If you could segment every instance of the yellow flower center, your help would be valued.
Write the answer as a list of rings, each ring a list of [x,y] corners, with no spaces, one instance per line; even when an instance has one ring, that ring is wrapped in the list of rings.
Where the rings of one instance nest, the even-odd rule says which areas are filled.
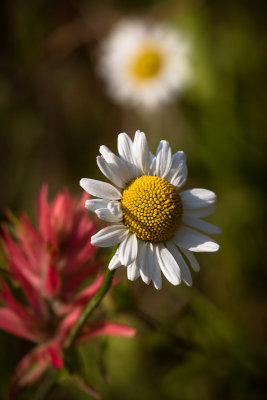
[[[182,202],[181,198],[174,186],[169,183],[165,179],[154,176],[144,175],[134,180],[123,190],[122,195],[121,203],[123,214],[123,219],[125,226],[141,240],[152,242],[162,242],[168,240],[175,232],[180,223],[183,211]]]
[[[159,71],[162,65],[162,60],[161,56],[157,50],[147,48],[142,51],[138,55],[134,60],[132,64],[133,75],[137,78],[142,80],[151,78],[158,74]]]

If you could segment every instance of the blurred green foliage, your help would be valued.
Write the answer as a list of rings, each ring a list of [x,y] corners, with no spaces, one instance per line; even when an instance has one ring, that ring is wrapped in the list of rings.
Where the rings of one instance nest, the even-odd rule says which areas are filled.
[[[200,254],[201,272],[194,275],[194,288],[173,287],[166,282],[160,293],[138,281],[132,284],[126,281],[123,268],[118,274],[122,279],[105,303],[107,316],[115,321],[122,321],[137,327],[139,333],[135,339],[110,338],[103,341],[94,339],[79,347],[85,378],[108,399],[125,400],[145,399],[192,400],[199,399],[262,400],[267,398],[267,359],[266,336],[267,332],[266,249],[266,208],[265,191],[267,110],[266,105],[267,78],[266,27],[266,3],[262,1],[235,0],[215,1],[209,0],[153,1],[111,0],[102,1],[2,0],[0,8],[1,51],[0,64],[0,116],[1,120],[0,151],[1,190],[0,205],[3,220],[5,207],[17,213],[25,209],[33,218],[35,197],[43,182],[48,182],[51,196],[67,185],[73,193],[80,193],[78,182],[81,177],[101,178],[94,160],[102,143],[116,151],[116,135],[123,130],[132,135],[137,128],[145,131],[154,150],[160,138],[169,140],[174,151],[182,148],[188,156],[189,178],[187,187],[206,187],[218,193],[218,210],[210,220],[222,228],[223,233],[218,239],[222,249],[216,254]],[[149,16],[172,23],[190,35],[193,45],[194,84],[176,102],[153,114],[116,106],[105,93],[105,86],[96,71],[98,45],[119,18],[132,15]],[[18,361],[29,348],[29,344],[0,331],[0,359],[1,371],[0,398],[6,399],[8,382]],[[49,394],[49,399],[80,400],[90,398],[63,376],[60,382]],[[37,392],[43,387],[40,383],[31,390]],[[101,375],[101,371],[108,375],[108,383]],[[32,398],[30,394],[25,394],[25,399]]]

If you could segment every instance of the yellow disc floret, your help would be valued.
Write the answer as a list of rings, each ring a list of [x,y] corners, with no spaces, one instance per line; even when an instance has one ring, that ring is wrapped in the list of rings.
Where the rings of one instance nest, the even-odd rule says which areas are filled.
[[[132,63],[132,70],[134,77],[142,80],[151,78],[158,74],[159,71],[162,65],[162,58],[158,51],[152,48],[146,48],[141,51],[134,59]]]
[[[134,180],[123,190],[122,195],[121,203],[123,214],[123,219],[125,226],[141,240],[152,242],[160,242],[168,240],[175,232],[180,223],[183,211],[181,198],[175,187],[164,179],[154,176],[144,175]]]

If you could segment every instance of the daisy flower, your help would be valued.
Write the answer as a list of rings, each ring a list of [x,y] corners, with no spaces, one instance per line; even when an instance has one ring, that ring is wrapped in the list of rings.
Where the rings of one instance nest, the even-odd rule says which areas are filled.
[[[152,281],[156,289],[161,289],[161,271],[172,285],[179,285],[182,280],[188,285],[192,286],[192,279],[188,264],[197,272],[200,268],[193,252],[213,252],[219,250],[219,245],[212,239],[199,231],[211,234],[221,233],[218,227],[200,219],[209,215],[215,211],[216,194],[211,191],[204,189],[193,189],[180,191],[187,178],[186,156],[183,151],[179,151],[172,155],[169,143],[163,139],[160,143],[155,156],[150,152],[144,132],[137,131],[133,142],[125,132],[118,135],[118,157],[104,145],[100,147],[101,156],[97,156],[97,164],[104,175],[110,180],[112,184],[85,178],[81,179],[80,184],[89,194],[100,198],[87,200],[84,204],[86,208],[96,213],[99,218],[112,223],[91,237],[91,244],[102,247],[107,247],[119,244],[118,248],[109,265],[110,271],[121,265],[127,266],[128,279],[135,280],[140,276],[147,285]]]
[[[104,42],[101,48],[99,68],[101,73],[107,82],[109,92],[112,98],[117,102],[123,104],[144,107],[148,109],[152,109],[161,104],[166,103],[173,99],[175,94],[183,89],[191,81],[191,71],[189,57],[189,44],[182,34],[166,25],[140,20],[123,20],[115,26],[114,30]]]

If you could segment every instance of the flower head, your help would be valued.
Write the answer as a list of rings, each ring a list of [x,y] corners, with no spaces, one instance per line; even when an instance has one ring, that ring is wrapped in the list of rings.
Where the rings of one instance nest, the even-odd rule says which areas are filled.
[[[204,189],[195,189],[180,191],[187,178],[186,156],[182,150],[172,155],[169,143],[163,140],[159,144],[156,155],[149,152],[146,136],[143,132],[137,131],[133,142],[125,133],[118,134],[118,157],[105,146],[100,147],[101,156],[97,156],[97,162],[101,172],[114,184],[83,178],[79,184],[90,194],[100,198],[87,200],[85,204],[86,208],[96,213],[100,219],[114,223],[101,230],[91,238],[91,245],[105,247],[120,244],[109,265],[111,270],[121,265],[126,265],[128,278],[133,281],[140,276],[146,284],[153,282],[156,289],[161,289],[161,271],[168,281],[175,285],[180,284],[182,280],[188,285],[193,284],[188,264],[196,271],[200,269],[193,252],[213,252],[219,250],[219,245],[212,239],[199,231],[211,234],[221,233],[218,227],[200,219],[214,213],[216,196],[212,191]]]
[[[0,308],[0,328],[6,331],[35,343],[35,347],[22,359],[17,368],[11,386],[11,390],[31,384],[52,364],[56,368],[60,368],[63,364],[62,351],[64,343],[71,329],[79,317],[85,304],[92,298],[102,283],[103,276],[100,272],[101,262],[96,259],[97,249],[88,243],[88,239],[96,232],[96,221],[89,218],[83,205],[87,195],[78,200],[73,200],[68,191],[60,192],[50,205],[47,200],[47,186],[44,185],[38,197],[37,206],[38,228],[35,228],[24,213],[13,227],[15,239],[4,226],[1,241],[6,253],[11,278],[9,286],[5,281],[0,280],[0,299],[4,303]],[[103,334],[129,336],[135,334],[133,329],[122,325],[104,321],[96,321],[85,324],[76,341],[81,341],[93,336]],[[25,301],[16,299],[10,286],[22,289]],[[88,277],[91,282],[84,288],[84,282]]]
[[[107,82],[110,94],[116,102],[126,105],[138,106],[152,109],[161,104],[168,102],[190,82],[192,76],[191,71],[189,57],[189,44],[182,34],[166,25],[153,23],[148,21],[138,20],[124,20],[117,24],[113,31],[103,44],[101,48],[100,71]]]

